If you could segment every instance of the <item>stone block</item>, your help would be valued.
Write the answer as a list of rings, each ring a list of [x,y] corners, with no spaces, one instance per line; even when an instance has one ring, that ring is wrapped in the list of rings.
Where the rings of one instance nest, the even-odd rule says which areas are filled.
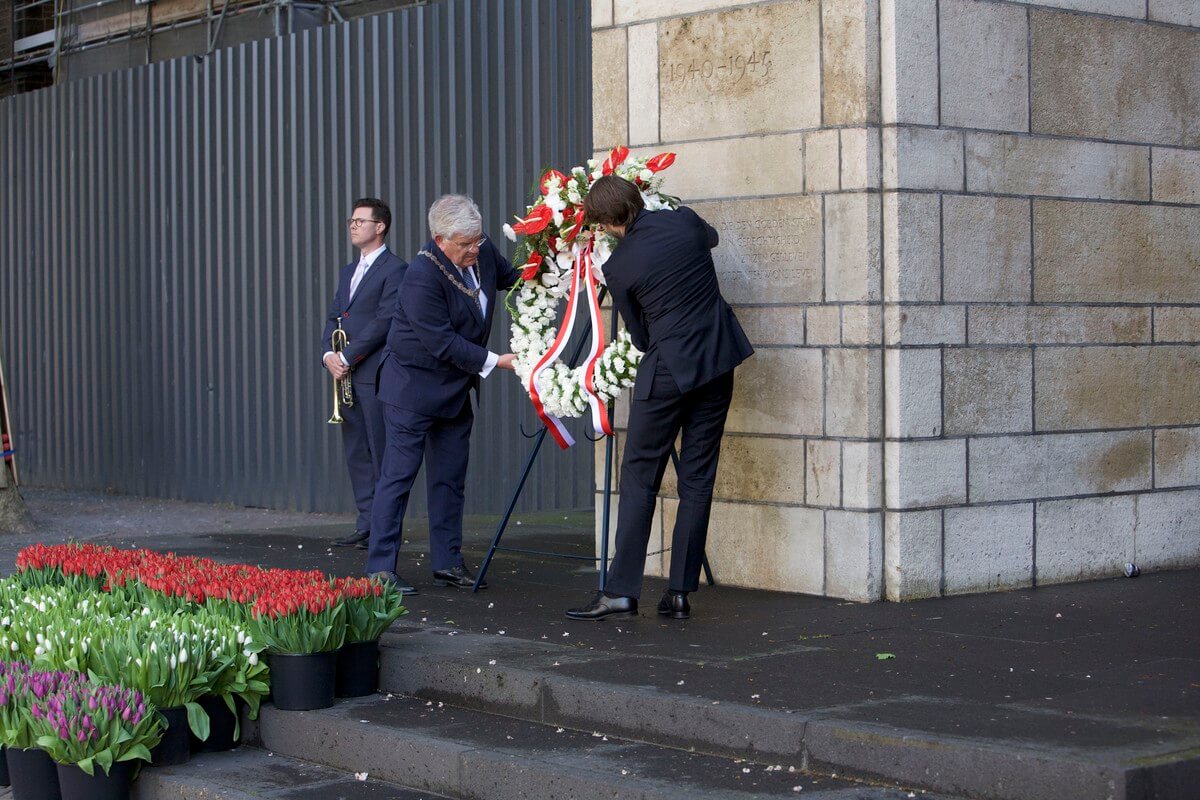
[[[1132,431],[1001,437],[973,439],[970,446],[970,498],[972,502],[983,502],[1058,497],[1149,489],[1151,481],[1151,431]]]
[[[941,0],[939,21],[940,55],[941,124],[945,126],[1015,131],[1029,131],[1027,42],[1028,38],[1026,10],[1018,7],[966,0]]]
[[[945,429],[946,435],[1031,432],[1033,419],[1032,352],[1024,348],[968,348],[946,350],[944,366],[945,400]]]
[[[1033,503],[946,509],[944,520],[944,577],[946,595],[1027,587],[1032,585],[1034,521]]]
[[[810,506],[827,507],[841,505],[841,442],[832,440],[809,440],[806,444],[805,479],[807,490],[805,504]]]
[[[887,420],[886,432],[887,438],[933,437],[942,435],[942,352],[940,348],[924,349],[885,350],[885,361],[887,394],[885,400]]]
[[[901,442],[884,442],[886,502],[889,509],[908,509],[959,504],[966,501],[966,441],[962,439]]]
[[[879,122],[879,15],[878,0],[821,0],[821,26],[823,117],[823,125],[849,125]]]
[[[974,344],[1065,344],[1088,343],[1133,343],[1150,341],[1150,309],[1129,307],[1043,306],[973,306],[968,309],[969,343]]]
[[[1200,151],[1154,147],[1152,151],[1152,177],[1153,199],[1160,202],[1173,203],[1200,204]]]
[[[660,115],[659,35],[657,23],[630,26],[627,30],[628,44],[628,59],[629,145],[639,145],[662,141]]]
[[[622,28],[598,31],[592,34],[592,90],[593,140],[596,147],[610,147],[628,142],[628,114],[627,45],[626,30]]]
[[[1035,199],[1033,209],[1036,262],[1034,269],[1034,300],[1040,302],[1200,303],[1200,208],[1084,203]]]
[[[691,203],[694,210],[718,230],[721,241],[713,254],[723,296],[732,304],[799,303],[821,300],[823,284],[823,231],[821,201],[819,197],[792,197]]]
[[[881,0],[881,21],[882,119],[885,124],[911,124],[935,126],[939,124],[937,17],[938,0]]]
[[[877,345],[881,343],[882,337],[881,308],[877,305],[843,305],[841,309],[841,340],[843,345]]]
[[[593,28],[599,28],[609,26],[613,24],[613,0],[591,0],[591,24]]]
[[[1145,0],[1011,0],[1013,2],[1095,13],[1136,18],[1145,18]]]
[[[938,301],[941,296],[941,215],[939,196],[931,194],[901,193],[888,192],[883,195],[884,298],[889,301]]]
[[[655,82],[661,89],[662,140],[671,141],[819,127],[821,123],[820,24],[817,0],[765,4],[666,20],[659,23],[658,51],[662,70]]]
[[[864,602],[876,601],[882,599],[882,557],[883,543],[881,514],[875,512],[828,511],[826,515],[825,572],[825,593],[829,596]]]
[[[855,190],[881,187],[881,136],[879,128],[848,128],[840,130],[841,186],[842,190]]]
[[[1144,569],[1162,569],[1200,566],[1200,548],[1196,547],[1200,539],[1200,514],[1195,513],[1200,506],[1200,491],[1194,490],[1158,492],[1138,496],[1135,562]]]
[[[717,578],[723,585],[748,586],[760,589],[821,595],[824,590],[824,512],[820,509],[713,502],[706,550]],[[668,501],[664,507],[664,527],[669,538],[674,525],[677,501]],[[664,563],[669,567],[669,554],[664,554]]]
[[[1035,413],[1038,430],[1063,430],[1200,424],[1200,346],[1155,345],[1143,346],[1069,348],[1065,347],[1038,348],[1035,359]]]
[[[1098,17],[1033,10],[1031,20],[1032,130],[1039,133],[1190,147],[1200,146],[1200,131],[1196,111],[1200,106],[1200,37],[1190,30],[1157,25],[1136,24]]]
[[[941,595],[942,565],[942,510],[908,512],[890,511],[885,515],[885,562],[884,566],[887,601],[901,601],[936,597]]]
[[[1185,486],[1200,486],[1200,428],[1168,428],[1154,432],[1154,488],[1167,488]]]
[[[825,354],[826,436],[870,438],[878,436],[881,427],[882,405],[880,398],[881,358],[878,349],[830,349]]]
[[[967,307],[960,305],[888,305],[884,306],[885,343],[889,345],[918,345],[961,344],[966,341],[966,329]]]
[[[806,343],[811,346],[836,345],[840,343],[840,324],[841,307],[836,305],[810,306],[806,311]]]
[[[840,190],[840,138],[838,129],[829,129],[808,132],[804,134],[804,153],[805,191],[810,193],[823,192],[834,192]]]
[[[1163,22],[1200,28],[1200,5],[1192,0],[1148,0],[1149,19]]]
[[[615,23],[619,25],[633,22],[692,14],[728,7],[728,0],[613,0],[613,14]]]
[[[1200,308],[1194,307],[1156,307],[1154,311],[1154,341],[1159,342],[1172,342],[1191,343],[1200,342]]]
[[[1036,577],[1039,583],[1057,583],[1121,575],[1125,563],[1134,560],[1134,552],[1137,500],[1132,496],[1087,498],[1039,503],[1037,513]]]
[[[841,503],[845,508],[860,509],[878,509],[881,504],[881,490],[883,469],[882,456],[882,446],[880,442],[866,442],[844,441],[842,445],[842,494]]]
[[[797,133],[679,143],[673,144],[670,149],[677,154],[677,161],[664,175],[663,190],[682,198],[688,203],[707,198],[756,197],[798,193],[803,187],[802,134]],[[638,155],[653,155],[662,151],[661,146],[633,151]]]
[[[884,128],[883,135],[883,185],[885,189],[941,190],[960,191],[964,189],[964,167],[963,134],[957,131],[908,127]]]
[[[817,436],[822,435],[823,395],[821,351],[812,349],[780,349],[761,349],[737,369],[733,399],[726,425],[726,432]],[[788,402],[780,402],[780,397],[786,397]]]
[[[787,345],[796,346],[804,344],[804,308],[797,306],[785,306],[781,307],[740,307],[735,309],[736,316],[750,340],[755,346],[768,345]]]
[[[722,440],[717,478],[714,487],[714,497],[718,499],[754,501],[800,505],[805,502],[804,440],[798,439],[781,439],[728,435]]]
[[[983,133],[967,134],[966,172],[967,190],[974,192],[1096,199],[1148,200],[1150,196],[1149,147],[1038,137]]]
[[[880,296],[881,245],[882,233],[881,220],[882,214],[880,197],[876,194],[855,193],[825,195],[825,288],[827,300],[854,301],[878,300]]]
[[[987,302],[1026,301],[1030,298],[1031,243],[1030,238],[1030,202],[1024,199],[946,195],[943,199],[944,278],[944,296],[947,301]]]

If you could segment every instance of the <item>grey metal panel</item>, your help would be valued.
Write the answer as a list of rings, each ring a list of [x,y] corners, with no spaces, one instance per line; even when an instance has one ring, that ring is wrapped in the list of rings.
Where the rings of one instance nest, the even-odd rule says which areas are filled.
[[[102,489],[123,493],[303,510],[346,511],[352,507],[338,430],[327,424],[330,388],[319,362],[318,338],[339,267],[353,259],[343,222],[355,197],[380,196],[394,208],[390,247],[408,259],[426,240],[425,210],[442,192],[465,191],[480,203],[488,233],[505,246],[499,226],[521,205],[544,166],[577,164],[590,154],[590,37],[587,0],[447,0],[425,6],[221,50],[201,62],[186,58],[105,74],[0,101],[0,345],[9,379],[23,476],[30,485]],[[509,372],[486,380],[473,441],[467,511],[497,512],[510,491],[528,444],[518,428],[537,429],[528,401]],[[520,509],[581,509],[592,504],[592,451],[575,422],[580,445],[567,453],[546,447]],[[492,349],[507,350],[508,319],[500,315]],[[424,491],[418,490],[412,513],[424,513]]]

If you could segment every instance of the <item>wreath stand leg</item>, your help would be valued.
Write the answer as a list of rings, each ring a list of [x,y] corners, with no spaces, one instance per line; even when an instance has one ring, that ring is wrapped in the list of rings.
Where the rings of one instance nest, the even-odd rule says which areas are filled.
[[[606,446],[604,492],[603,496],[601,553],[598,557],[500,546],[502,538],[549,429],[544,427],[536,434],[517,483],[498,525],[487,553],[481,565],[472,592],[478,592],[495,555],[499,551],[514,552],[549,557],[588,561],[599,564],[599,588],[602,592],[607,583],[609,537],[614,449],[613,437],[607,437]],[[569,367],[573,368],[577,366],[587,340],[583,339],[579,343],[569,362]],[[706,581],[710,586],[715,585],[713,574],[705,552],[702,563]],[[678,471],[678,453],[672,444],[671,457]],[[607,287],[601,287],[597,300],[602,303],[607,292]],[[617,330],[617,311],[613,308],[612,331]],[[610,426],[613,420],[613,406],[609,404],[608,411]]]

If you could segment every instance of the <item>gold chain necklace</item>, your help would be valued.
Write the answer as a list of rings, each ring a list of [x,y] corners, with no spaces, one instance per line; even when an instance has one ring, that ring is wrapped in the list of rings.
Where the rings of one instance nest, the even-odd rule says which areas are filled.
[[[478,304],[479,287],[472,289],[467,287],[459,276],[454,274],[444,266],[440,259],[433,253],[427,250],[420,250],[417,254],[427,256],[457,289],[469,297]]]

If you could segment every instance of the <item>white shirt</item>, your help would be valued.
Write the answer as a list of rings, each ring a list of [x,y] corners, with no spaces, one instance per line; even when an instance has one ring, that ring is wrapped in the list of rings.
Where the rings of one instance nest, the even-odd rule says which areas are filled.
[[[387,248],[385,244],[377,249],[363,256],[358,264],[362,265],[365,262],[362,274],[358,282],[358,286],[364,280],[369,270],[373,264]],[[351,289],[348,298],[348,302],[352,299],[356,288],[352,274]],[[338,353],[339,358],[345,366],[350,366],[346,358],[340,353]],[[322,360],[335,351],[330,350],[323,354]]]

